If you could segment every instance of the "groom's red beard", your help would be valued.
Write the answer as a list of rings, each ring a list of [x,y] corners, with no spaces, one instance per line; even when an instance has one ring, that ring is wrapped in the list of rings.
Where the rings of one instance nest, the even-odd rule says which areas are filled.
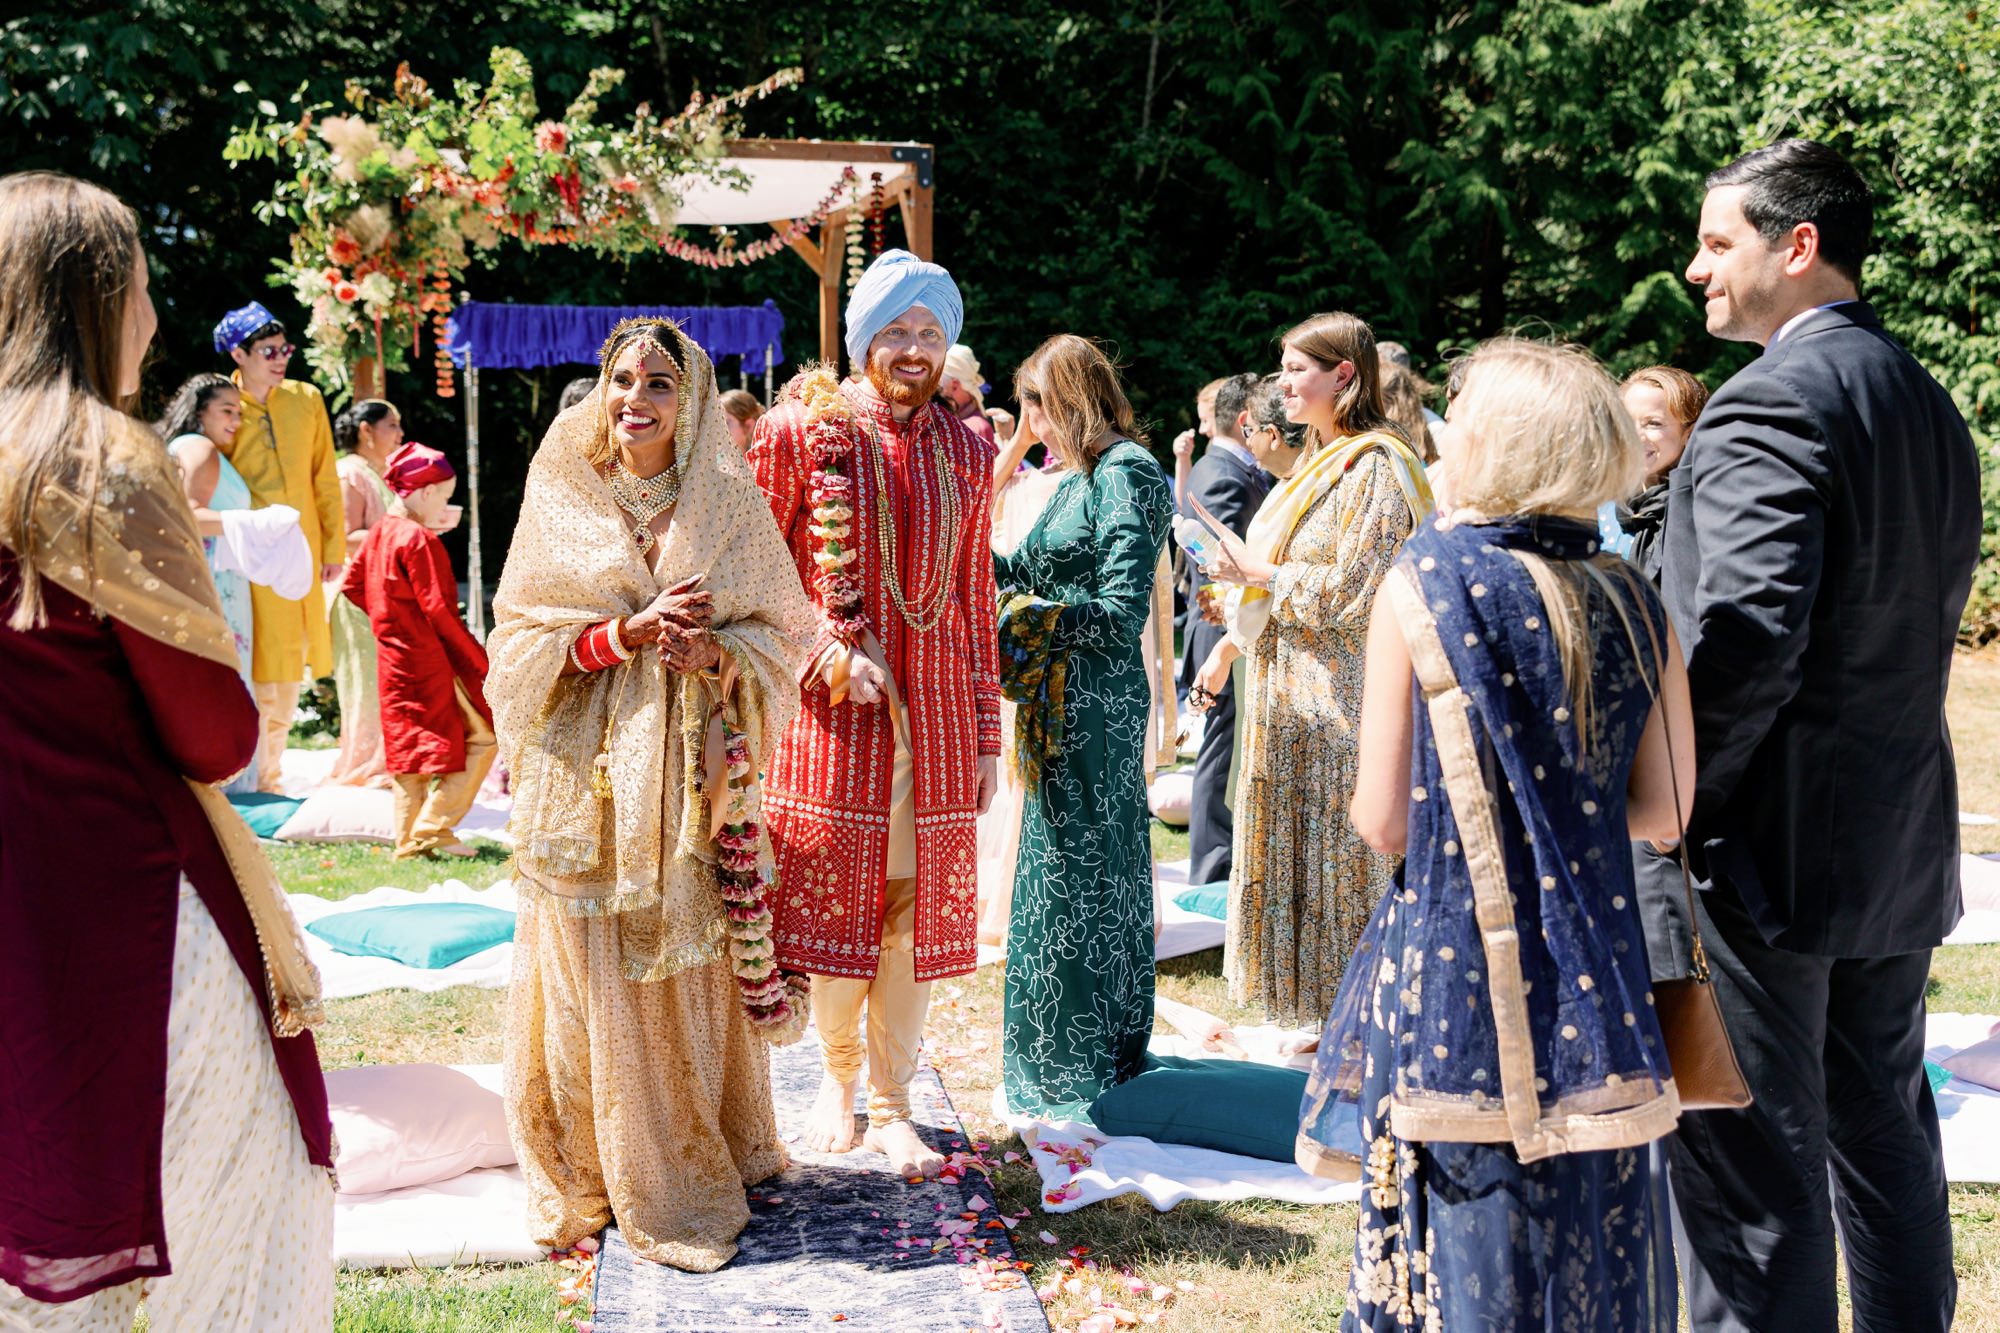
[[[884,360],[869,362],[866,373],[870,384],[885,401],[898,406],[921,406],[935,395],[942,378],[943,368],[941,364],[927,367],[928,375],[919,385],[895,378],[893,371],[897,364],[914,367],[922,363],[914,361],[897,363]]]

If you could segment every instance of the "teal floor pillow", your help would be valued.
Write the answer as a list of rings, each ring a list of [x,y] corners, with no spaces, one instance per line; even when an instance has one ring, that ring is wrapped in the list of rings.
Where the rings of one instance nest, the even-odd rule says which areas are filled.
[[[227,799],[258,837],[270,840],[304,802],[300,799],[269,793],[231,793]]]
[[[414,968],[433,969],[448,967],[472,955],[513,940],[515,913],[477,904],[461,903],[411,903],[337,913],[318,919],[305,927],[343,954],[389,958]]]
[[[1219,920],[1227,920],[1228,884],[1227,880],[1186,887],[1172,898],[1174,904],[1184,910]]]
[[[1102,1093],[1087,1111],[1092,1122],[1106,1134],[1141,1136],[1160,1142],[1202,1147],[1272,1161],[1292,1161],[1307,1076],[1305,1071],[1244,1061],[1152,1056],[1145,1072]]]

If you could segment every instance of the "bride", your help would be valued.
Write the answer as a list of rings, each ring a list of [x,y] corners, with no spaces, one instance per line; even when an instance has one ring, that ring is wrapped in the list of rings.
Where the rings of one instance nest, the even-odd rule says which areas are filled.
[[[744,1188],[785,1168],[772,1105],[766,1043],[795,1040],[805,1021],[804,982],[776,971],[768,939],[769,846],[757,805],[759,764],[798,706],[797,678],[812,622],[798,575],[740,452],[730,444],[709,357],[670,322],[627,320],[605,342],[595,391],[557,418],[534,460],[496,604],[487,690],[516,794],[513,822],[520,907],[505,1041],[508,1127],[530,1189],[529,1228],[538,1245],[562,1249],[615,1220],[635,1254],[690,1271],[712,1271],[731,1259],[748,1214]]]

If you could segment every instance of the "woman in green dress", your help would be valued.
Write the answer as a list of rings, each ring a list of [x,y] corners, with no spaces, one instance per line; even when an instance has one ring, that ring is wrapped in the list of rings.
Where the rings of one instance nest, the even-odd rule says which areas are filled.
[[[1016,375],[1027,422],[1065,464],[1066,475],[1032,530],[1010,556],[997,557],[1003,690],[1018,704],[1014,750],[1026,793],[1010,924],[1003,1038],[1004,1089],[1013,1111],[1040,1117],[1075,1118],[1105,1089],[1142,1071],[1153,1021],[1154,969],[1152,874],[1143,768],[1150,694],[1142,649],[1155,568],[1172,513],[1170,482],[1134,431],[1133,414],[1111,363],[1093,342],[1060,334],[1040,346]]]

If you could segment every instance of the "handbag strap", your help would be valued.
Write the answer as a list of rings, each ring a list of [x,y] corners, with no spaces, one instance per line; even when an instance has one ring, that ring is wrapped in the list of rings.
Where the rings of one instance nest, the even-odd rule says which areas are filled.
[[[1676,850],[1686,901],[1690,939],[1690,978],[1698,984],[1707,984],[1711,976],[1698,921],[1695,893],[1686,845],[1686,828],[1672,740],[1672,725],[1663,708],[1664,663],[1659,640],[1650,616],[1644,616],[1655,671],[1654,678],[1647,678],[1642,669],[1641,674],[1655,707],[1659,711],[1666,741],[1678,836]],[[1629,617],[1614,597],[1614,604],[1635,654],[1639,651]],[[1628,582],[1633,578],[1628,564],[1624,572]]]

